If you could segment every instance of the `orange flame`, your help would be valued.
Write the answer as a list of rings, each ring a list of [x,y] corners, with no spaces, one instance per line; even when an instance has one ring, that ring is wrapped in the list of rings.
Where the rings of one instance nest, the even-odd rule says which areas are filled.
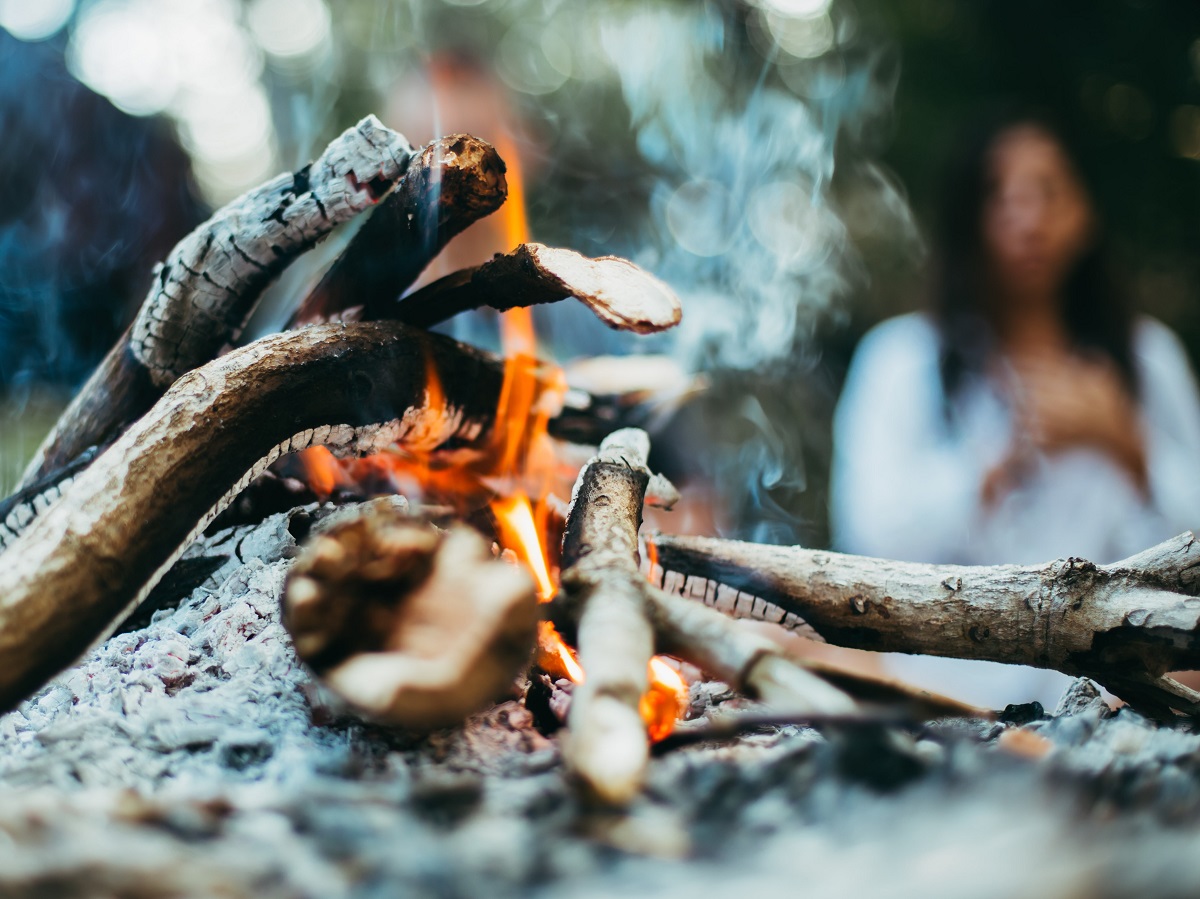
[[[539,535],[536,528],[529,498],[522,491],[509,496],[493,500],[491,506],[497,520],[501,545],[513,550],[530,569],[536,581],[540,602],[547,602],[554,597],[556,589],[551,578]]]
[[[688,687],[682,676],[659,655],[651,659],[648,667],[649,685],[639,704],[639,712],[647,727],[647,734],[654,743],[666,738],[673,731],[676,720],[682,716],[687,707],[689,696]]]
[[[344,471],[340,462],[325,446],[312,446],[297,453],[296,458],[303,472],[303,479],[314,493],[323,500],[328,498],[338,487],[354,487],[353,483]]]

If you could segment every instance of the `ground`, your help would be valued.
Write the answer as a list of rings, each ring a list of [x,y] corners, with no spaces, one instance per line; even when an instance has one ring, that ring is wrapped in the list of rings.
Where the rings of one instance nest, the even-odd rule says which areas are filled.
[[[117,634],[0,722],[0,896],[459,896],[764,895],[802,892],[807,896],[1191,896],[1200,890],[1194,846],[1200,831],[1200,736],[1155,726],[1126,709],[1113,715],[1088,682],[1077,682],[1053,716],[1036,707],[1012,708],[999,723],[978,720],[811,729],[797,725],[657,754],[644,795],[626,814],[595,808],[582,799],[562,769],[558,735],[544,736],[517,697],[482,714],[465,726],[423,737],[375,728],[336,710],[296,658],[278,616],[279,589],[311,510],[217,533],[192,550],[152,600],[158,609]],[[697,709],[720,697],[720,689],[696,686]]]

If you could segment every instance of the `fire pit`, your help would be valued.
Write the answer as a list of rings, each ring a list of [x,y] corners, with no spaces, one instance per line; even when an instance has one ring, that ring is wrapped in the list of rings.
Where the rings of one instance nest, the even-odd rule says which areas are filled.
[[[809,885],[832,893],[867,888],[886,870],[897,891],[928,895],[1036,889],[1049,894],[1194,891],[1190,872],[1168,884],[1158,874],[1178,838],[1164,824],[1200,810],[1188,765],[1200,738],[1149,721],[1186,725],[1200,710],[1200,698],[1166,673],[1199,664],[1200,549],[1190,533],[1109,567],[1071,558],[1040,568],[923,566],[642,531],[643,506],[671,507],[678,491],[650,468],[647,434],[622,427],[583,450],[554,437],[567,413],[604,432],[591,399],[538,354],[528,306],[575,298],[614,329],[652,334],[681,320],[673,290],[629,261],[530,244],[405,294],[417,275],[455,233],[504,204],[507,166],[488,143],[459,134],[418,151],[370,116],[342,135],[309,167],[274,179],[214,214],[167,257],[136,320],[68,410],[0,514],[0,699],[1,881],[18,894],[106,892],[118,895],[333,895],[413,889],[440,895],[524,894],[541,889],[605,895],[628,887],[674,893]],[[858,672],[800,659],[732,618],[754,618],[843,645],[1042,665],[1098,681],[1130,705],[1114,715],[1090,680],[1077,681],[1052,717],[1034,703],[993,714]],[[231,350],[265,285],[334,226],[370,208],[373,214],[282,332]],[[427,331],[453,314],[485,306],[505,312],[501,359]],[[1149,823],[1105,829],[1104,810],[1136,807]]]

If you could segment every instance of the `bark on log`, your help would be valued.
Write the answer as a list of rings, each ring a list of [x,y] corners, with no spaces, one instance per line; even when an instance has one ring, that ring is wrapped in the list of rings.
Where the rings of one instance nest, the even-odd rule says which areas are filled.
[[[488,543],[474,530],[459,524],[444,533],[384,504],[366,504],[357,516],[322,530],[305,546],[289,574],[283,606],[285,624],[293,636],[298,653],[326,685],[362,714],[388,724],[423,730],[456,725],[510,688],[521,669],[527,665],[536,639],[538,615],[534,581],[524,570],[491,557]]]
[[[236,339],[266,286],[292,261],[326,236],[333,228],[375,204],[405,172],[413,150],[405,138],[369,116],[334,140],[316,161],[295,173],[280,175],[225,206],[181,241],[155,273],[154,283],[135,320],[76,397],[27,467],[20,486],[25,487],[66,465],[90,447],[104,444],[146,411],[176,378],[211,359],[225,346]]]
[[[592,259],[569,249],[553,248],[537,243],[525,243],[506,254],[499,254],[481,266],[456,272],[394,303],[391,309],[379,309],[376,317],[385,317],[428,328],[462,312],[486,306],[499,311],[555,302],[570,296],[583,303],[610,328],[644,334],[656,333],[679,324],[682,313],[679,299],[669,286],[626,259],[611,256]]]
[[[1029,665],[1092,678],[1143,711],[1162,718],[1171,710],[1200,716],[1200,695],[1165,676],[1167,672],[1200,668],[1200,545],[1190,532],[1120,562],[1102,567],[1078,558],[1061,559],[1042,566],[967,567],[903,563],[792,547],[768,546],[709,538],[661,535],[655,538],[666,590],[692,596],[731,614],[775,622],[794,629],[809,627],[830,643],[861,649],[935,655]]]
[[[443,338],[393,323],[323,325],[268,337],[236,350],[184,376],[72,484],[65,494],[8,549],[0,576],[0,710],[7,710],[78,656],[138,602],[189,542],[238,491],[280,454],[321,443],[345,453],[366,452],[395,442],[429,451],[450,439],[469,443],[483,437],[491,425],[503,378],[499,361]],[[439,374],[445,403],[427,409],[426,376],[430,361]]]
[[[354,317],[364,320],[405,319],[389,314],[402,294],[453,237],[500,207],[508,196],[504,162],[490,144],[466,134],[456,134],[430,142],[413,160],[400,184],[377,208],[293,316],[289,327],[345,317],[350,310],[357,310]]]

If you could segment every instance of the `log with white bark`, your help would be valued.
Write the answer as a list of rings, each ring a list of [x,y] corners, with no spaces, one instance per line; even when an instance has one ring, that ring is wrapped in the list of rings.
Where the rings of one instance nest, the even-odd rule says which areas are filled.
[[[315,162],[294,173],[282,174],[229,203],[182,240],[156,270],[153,284],[133,324],[106,357],[64,413],[29,464],[20,486],[25,487],[71,462],[88,448],[106,443],[147,410],[171,383],[188,371],[211,360],[225,346],[236,340],[265,288],[297,257],[310,249],[337,226],[376,204],[406,172],[413,152],[407,140],[370,115],[335,139]]]
[[[6,550],[0,573],[0,710],[8,709],[70,663],[134,607],[192,539],[252,479],[281,454],[321,443],[342,454],[365,453],[395,443],[429,452],[449,440],[469,445],[488,436],[503,381],[501,361],[441,337],[394,323],[324,324],[268,337],[231,352],[179,379],[150,411],[123,434]],[[438,372],[443,400],[430,409],[426,379],[431,367]]]
[[[427,328],[461,312],[486,306],[499,311],[556,302],[569,296],[583,303],[609,327],[641,334],[657,333],[679,324],[682,314],[680,299],[669,286],[628,260],[614,256],[590,258],[570,249],[554,248],[537,243],[526,243],[477,267],[453,273],[394,303],[393,308],[379,309],[375,317],[385,317]]]
[[[655,540],[665,589],[700,600],[730,614],[776,622],[795,630],[811,630],[830,643],[859,649],[944,656],[1041,667],[1092,678],[1139,709],[1162,719],[1174,711],[1200,716],[1200,695],[1166,676],[1168,672],[1200,668],[1200,545],[1190,532],[1117,563],[1101,566],[1075,557],[1040,565],[971,567],[906,563],[791,547],[769,546],[710,538],[660,535]]]

